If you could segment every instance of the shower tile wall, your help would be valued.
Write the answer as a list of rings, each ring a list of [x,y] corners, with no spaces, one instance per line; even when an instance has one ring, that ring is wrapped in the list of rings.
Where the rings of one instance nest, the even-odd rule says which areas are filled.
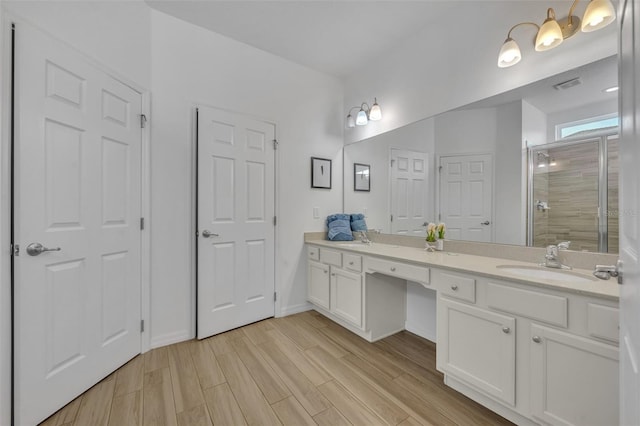
[[[571,241],[571,250],[598,251],[598,143],[584,143],[582,144],[548,150],[549,157],[555,160],[556,165],[543,168],[536,168],[534,175],[534,200],[547,201],[550,209],[545,212],[534,208],[534,246],[541,247],[563,241]],[[609,182],[609,244],[611,253],[617,252],[618,243],[617,208],[618,203],[617,184],[617,146],[611,144],[609,152],[610,165]]]

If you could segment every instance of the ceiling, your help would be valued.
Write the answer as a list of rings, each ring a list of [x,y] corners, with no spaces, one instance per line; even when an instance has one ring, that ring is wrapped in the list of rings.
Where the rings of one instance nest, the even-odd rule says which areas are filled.
[[[474,20],[483,15],[482,25],[491,25],[491,19],[498,20],[506,32],[512,20],[507,15],[512,6],[530,5],[536,16],[543,19],[547,4],[539,0],[531,1],[518,0],[502,1],[468,0],[392,0],[382,1],[360,0],[287,0],[283,1],[213,0],[145,0],[152,8],[212,31],[324,73],[340,77],[347,77],[392,49],[406,39],[426,28],[439,29],[435,34],[442,34],[442,39],[433,41],[443,43],[448,36],[461,36],[460,30],[451,32],[451,27],[456,25],[454,17],[464,16]],[[496,41],[496,55],[503,40]],[[555,4],[567,4],[556,0]],[[494,13],[499,10],[505,13]]]
[[[494,107],[522,99],[544,112],[549,114],[599,102],[617,99],[617,92],[609,93],[604,92],[605,89],[618,85],[618,61],[616,55],[556,75],[487,99],[463,107],[463,109]],[[553,86],[576,78],[580,78],[581,84],[562,90],[558,90]]]

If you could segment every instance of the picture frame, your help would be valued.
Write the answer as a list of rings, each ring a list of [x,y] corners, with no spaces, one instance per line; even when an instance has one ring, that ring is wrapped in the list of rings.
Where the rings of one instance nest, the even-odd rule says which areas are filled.
[[[332,160],[328,159],[321,158],[315,157],[311,157],[311,188],[327,189],[331,189],[332,183]]]
[[[358,163],[354,163],[354,191],[370,192],[370,165]]]

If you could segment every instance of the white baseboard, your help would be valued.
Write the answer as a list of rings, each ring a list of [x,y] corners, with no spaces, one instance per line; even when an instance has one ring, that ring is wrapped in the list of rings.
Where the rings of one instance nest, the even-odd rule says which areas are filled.
[[[435,343],[436,341],[436,328],[424,327],[424,325],[414,324],[407,322],[405,324],[405,329],[410,332],[426,339]]]
[[[166,334],[158,336],[152,338],[150,342],[150,349],[152,349],[169,345],[192,339],[193,338],[188,331],[185,330]]]
[[[282,307],[279,313],[274,316],[278,317],[283,317],[306,311],[313,309],[313,306],[309,303],[305,303],[301,304],[295,305],[290,306]]]

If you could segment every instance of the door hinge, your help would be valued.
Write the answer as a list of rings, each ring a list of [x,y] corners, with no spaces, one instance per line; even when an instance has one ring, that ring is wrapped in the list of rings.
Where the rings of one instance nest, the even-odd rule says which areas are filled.
[[[438,169],[439,173],[441,173],[443,168],[443,166],[439,166]]]
[[[277,292],[274,292],[274,300],[273,298],[274,302],[277,300]]]
[[[393,215],[390,215],[390,221],[393,222]]]
[[[147,118],[145,114],[141,114],[140,117],[140,126],[141,128],[145,128],[146,126]]]
[[[275,139],[273,139],[273,149],[276,150],[277,150],[277,149],[279,142]]]
[[[141,217],[140,220],[140,230],[144,230],[145,224],[145,222],[144,217]]]
[[[439,213],[438,216],[438,221],[441,221],[441,213]]]
[[[393,167],[395,161],[396,160],[392,159],[390,161],[390,167]]]
[[[19,254],[20,248],[18,244],[11,244],[10,247],[11,256],[19,256]]]
[[[144,320],[141,320],[140,327],[140,331],[141,333],[144,332]]]
[[[276,226],[277,224],[277,216],[274,216],[273,219],[273,225]]]

